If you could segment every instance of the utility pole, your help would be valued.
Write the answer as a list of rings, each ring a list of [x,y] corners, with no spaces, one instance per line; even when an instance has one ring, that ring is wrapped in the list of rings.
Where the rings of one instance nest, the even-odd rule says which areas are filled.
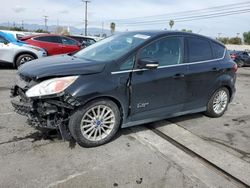
[[[22,30],[24,30],[24,21],[22,19],[21,26]]]
[[[48,22],[48,16],[42,16],[44,17],[45,27],[45,31],[48,31],[47,20]]]
[[[89,2],[90,4],[90,1],[88,0],[82,0],[83,3],[85,3],[85,36],[87,36],[87,29],[88,23],[87,12],[87,7]]]
[[[104,22],[102,22],[102,35],[100,36],[103,36],[104,32]]]

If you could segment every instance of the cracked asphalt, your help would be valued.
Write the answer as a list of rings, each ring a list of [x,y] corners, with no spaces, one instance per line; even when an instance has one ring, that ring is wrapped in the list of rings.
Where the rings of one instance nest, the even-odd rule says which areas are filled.
[[[0,171],[0,187],[8,187],[12,188],[21,187],[87,187],[99,188],[122,187],[151,187],[149,188],[172,187],[180,188],[189,187],[245,187],[240,184],[238,184],[215,171],[212,167],[205,165],[196,159],[157,135],[145,125],[135,127],[121,130],[114,140],[110,143],[96,148],[81,148],[77,144],[62,141],[55,132],[45,135],[28,126],[25,118],[14,113],[10,104],[9,89],[14,83],[16,70],[6,68],[0,70],[1,77],[0,82]],[[214,119],[209,118],[200,113],[169,119],[170,122],[174,123],[202,139],[208,143],[219,148],[223,151],[227,152],[249,164],[250,160],[250,86],[250,68],[243,68],[238,71],[237,88],[237,93],[234,101],[230,105],[228,110],[222,118]]]

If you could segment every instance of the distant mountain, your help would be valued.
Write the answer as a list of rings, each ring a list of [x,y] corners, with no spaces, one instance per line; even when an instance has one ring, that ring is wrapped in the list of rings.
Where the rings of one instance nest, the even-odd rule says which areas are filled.
[[[110,35],[110,30],[104,29],[103,32],[101,28],[88,28],[88,35],[97,35],[102,34],[102,32],[107,35]],[[39,29],[44,29],[44,25],[34,24],[25,24],[23,25],[24,29],[26,29],[32,31]],[[74,27],[69,27],[69,30],[71,34],[77,34],[75,35],[83,34],[84,32],[84,28],[79,28],[81,29]],[[48,26],[49,33],[50,32],[54,32],[56,30],[57,26],[58,25],[50,25],[52,26]],[[0,28],[4,29],[8,28],[9,24],[7,23],[0,23]],[[21,24],[16,24],[15,26],[17,27],[21,27]],[[68,26],[60,26],[63,27],[68,28]],[[9,26],[13,26],[14,25],[11,25]]]

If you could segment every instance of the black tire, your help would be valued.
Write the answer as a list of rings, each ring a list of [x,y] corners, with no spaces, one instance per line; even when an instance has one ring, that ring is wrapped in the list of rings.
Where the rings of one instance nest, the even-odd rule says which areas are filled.
[[[242,60],[238,60],[240,61],[237,61],[237,65],[239,68],[244,66],[244,62]]]
[[[93,101],[78,109],[70,116],[69,125],[69,129],[72,136],[80,146],[85,147],[94,147],[102,145],[110,141],[114,136],[118,130],[120,126],[121,120],[120,111],[117,105],[112,101],[108,99],[100,99]],[[114,123],[112,124],[113,128],[108,130],[111,131],[107,134],[105,134],[106,137],[100,140],[94,141],[87,138],[86,137],[87,135],[84,136],[81,130],[81,124],[82,120],[91,109],[98,107],[99,106],[103,106],[108,108],[108,110],[112,110],[112,113],[114,117]],[[92,125],[98,126],[98,125],[97,125],[93,123],[89,123],[92,124],[85,132],[90,128],[94,126]],[[104,126],[99,124],[99,129],[101,129],[100,127]],[[98,129],[98,127],[93,128],[96,129],[94,130]],[[96,122],[98,121],[96,120],[92,120]],[[88,132],[92,132],[92,129],[91,131]]]
[[[212,96],[209,101],[207,105],[207,111],[205,112],[205,116],[206,115],[213,118],[221,117],[225,112],[227,109],[229,103],[230,97],[229,90],[226,88],[224,87],[220,87],[222,88],[217,89]],[[226,94],[227,98],[226,102],[225,107],[221,109],[223,111],[219,112],[215,112],[217,111],[214,109],[214,103],[216,99],[216,96],[220,95],[219,94],[219,92],[224,92]]]
[[[17,68],[23,64],[27,62],[35,59],[35,57],[29,54],[23,54],[21,55],[17,57],[19,58],[17,58],[15,63],[16,67]]]

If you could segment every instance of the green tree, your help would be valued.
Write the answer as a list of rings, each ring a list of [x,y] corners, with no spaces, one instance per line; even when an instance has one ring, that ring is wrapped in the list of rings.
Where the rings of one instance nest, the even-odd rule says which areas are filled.
[[[240,45],[242,44],[242,39],[238,37],[233,37],[229,39],[229,44],[233,44]]]
[[[111,33],[112,34],[114,34],[116,25],[113,21],[110,25]]]
[[[227,37],[221,37],[219,38],[216,39],[224,44],[229,44],[229,38]]]
[[[246,32],[243,33],[244,43],[245,43],[249,45],[250,45],[250,31]]]
[[[35,32],[40,33],[50,33],[42,29],[38,29],[36,30],[35,31]]]
[[[172,27],[173,27],[175,23],[174,20],[170,20],[169,23],[170,29],[172,29]]]

